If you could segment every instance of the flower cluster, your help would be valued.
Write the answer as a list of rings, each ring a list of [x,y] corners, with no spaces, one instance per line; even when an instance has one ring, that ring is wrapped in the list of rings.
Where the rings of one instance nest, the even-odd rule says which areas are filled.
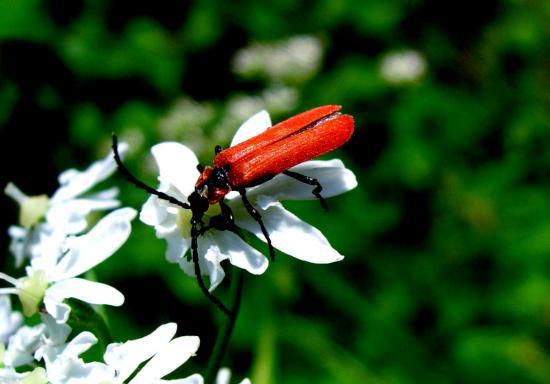
[[[130,222],[137,215],[133,208],[122,208],[114,210],[104,217],[92,228],[85,232],[88,226],[87,217],[90,212],[108,210],[116,207],[120,204],[116,197],[119,191],[114,188],[85,196],[85,193],[112,174],[117,169],[113,157],[109,156],[103,160],[95,163],[83,172],[71,169],[64,172],[59,176],[60,187],[50,199],[46,195],[30,197],[24,194],[13,184],[9,184],[4,191],[20,205],[20,226],[13,226],[8,229],[12,239],[11,248],[19,267],[27,258],[29,263],[25,268],[26,276],[17,279],[0,272],[0,278],[10,283],[13,287],[0,289],[0,293],[17,295],[21,301],[25,315],[30,316],[36,313],[42,304],[47,312],[57,321],[63,323],[67,321],[71,308],[62,301],[68,298],[74,298],[93,304],[121,305],[125,297],[116,289],[107,285],[77,277],[108,258],[127,240],[131,230]]]
[[[111,155],[82,171],[69,169],[59,176],[60,188],[51,196],[27,196],[11,182],[4,191],[20,205],[19,225],[8,228],[16,267],[24,267],[24,275],[16,278],[0,272],[0,278],[12,286],[0,288],[0,383],[28,384],[128,383],[133,384],[170,383],[203,383],[202,375],[196,374],[181,379],[163,380],[198,351],[200,342],[197,336],[176,336],[176,323],[163,324],[146,337],[106,346],[102,361],[86,361],[80,356],[99,341],[91,331],[84,331],[72,337],[71,328],[67,323],[72,310],[65,299],[77,299],[93,305],[122,306],[125,296],[114,287],[79,277],[114,254],[127,240],[131,231],[131,222],[138,212],[131,208],[121,208],[116,187],[91,194],[93,188],[116,171],[116,163]],[[281,175],[248,191],[248,198],[262,216],[274,247],[291,256],[313,263],[331,263],[343,258],[317,229],[301,220],[283,207],[281,200],[312,199],[311,187]],[[225,275],[221,262],[227,259],[233,265],[254,274],[261,274],[268,268],[268,259],[233,232],[211,229],[200,236],[199,261],[202,271],[208,275],[211,291],[220,284]],[[166,260],[178,264],[185,273],[194,277],[194,267],[187,254],[191,245],[190,212],[151,195],[142,207],[139,217],[145,223],[154,227],[157,237],[167,240]],[[174,142],[164,142],[153,147],[152,152],[159,168],[159,190],[185,202],[194,189],[194,183],[198,176],[196,156],[188,147]],[[306,162],[292,169],[318,179],[323,185],[323,196],[328,197],[353,189],[357,184],[355,177],[339,160]],[[233,212],[236,225],[266,241],[257,223],[250,217],[236,193],[230,193],[225,200]],[[263,110],[253,116],[241,126],[232,141],[234,145],[262,132],[271,126],[270,116]],[[220,384],[230,383],[230,370],[224,368],[219,371],[216,382]],[[100,211],[109,211],[93,225],[89,225],[89,213]],[[13,310],[9,295],[16,295],[20,300],[23,313]],[[39,324],[26,325],[24,319],[39,313]],[[211,206],[205,216],[219,215],[219,207]],[[124,152],[126,146],[121,144],[119,151]],[[240,384],[250,384],[246,378]]]
[[[85,330],[69,340],[72,329],[67,323],[71,309],[63,300],[73,298],[92,304],[122,305],[124,298],[123,294],[111,286],[77,277],[108,258],[127,240],[131,230],[130,223],[137,213],[132,208],[120,208],[112,211],[102,218],[89,230],[87,217],[90,212],[108,210],[119,206],[116,188],[82,196],[115,171],[116,165],[111,155],[82,172],[71,170],[64,172],[59,179],[61,186],[50,199],[45,196],[28,197],[11,182],[4,191],[20,205],[20,225],[11,227],[9,231],[12,241],[10,248],[19,267],[28,260],[25,277],[15,278],[0,272],[0,278],[14,286],[0,289],[0,382],[28,384],[115,383],[143,384],[162,383],[199,384],[203,382],[202,376],[195,374],[181,380],[161,380],[194,355],[199,346],[199,338],[195,336],[175,337],[177,327],[175,323],[164,324],[149,335],[139,339],[107,345],[102,362],[86,362],[79,356],[99,341],[93,333]],[[23,314],[12,309],[8,294],[16,294],[22,302]],[[36,313],[41,309],[40,323],[32,326],[24,325],[23,319]],[[226,371],[220,371],[220,379],[224,377],[229,378]]]
[[[247,77],[263,76],[274,82],[302,82],[310,77],[318,71],[322,57],[323,52],[321,42],[314,36],[296,36],[284,41],[267,44],[254,44],[238,51],[234,59],[233,66],[235,72]]]
[[[112,343],[107,345],[102,362],[86,362],[79,356],[99,341],[91,332],[85,331],[68,340],[71,329],[67,324],[56,322],[54,318],[47,314],[41,314],[42,323],[33,327],[22,326],[10,337],[8,347],[3,356],[4,367],[0,369],[0,383],[45,384],[49,383],[56,384],[98,383],[111,384],[159,384],[163,383],[184,384],[203,384],[203,377],[199,374],[194,374],[185,378],[173,380],[161,380],[195,355],[201,341],[195,336],[186,336],[174,337],[178,326],[174,323],[168,323],[160,326],[150,334],[141,338],[120,343]],[[34,362],[42,362],[44,366],[25,372],[18,372],[16,368],[30,365]],[[222,369],[218,375],[220,384],[229,383],[230,374],[227,369]],[[0,304],[0,314],[4,315],[10,312],[16,315],[3,300]],[[245,379],[242,384],[250,383]]]

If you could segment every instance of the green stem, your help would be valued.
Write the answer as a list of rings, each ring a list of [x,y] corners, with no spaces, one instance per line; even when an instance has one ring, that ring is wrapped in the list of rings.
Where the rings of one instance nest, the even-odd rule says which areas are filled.
[[[217,336],[213,350],[209,360],[205,375],[205,384],[210,384],[215,382],[216,377],[221,365],[228,346],[231,335],[234,328],[240,305],[241,300],[244,276],[243,272],[240,268],[232,267],[229,306],[231,313],[229,316],[224,316],[225,322],[222,326]]]

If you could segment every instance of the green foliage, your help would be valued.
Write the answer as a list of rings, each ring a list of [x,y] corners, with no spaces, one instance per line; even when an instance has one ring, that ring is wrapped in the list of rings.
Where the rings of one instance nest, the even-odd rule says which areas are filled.
[[[360,180],[357,190],[329,200],[330,212],[325,215],[316,202],[288,203],[289,209],[319,228],[346,259],[334,265],[309,265],[281,254],[262,277],[246,275],[245,295],[226,363],[238,378],[249,376],[254,383],[550,383],[550,176],[550,152],[548,48],[550,9],[545,1],[444,2],[331,0],[308,2],[277,1],[193,2],[181,8],[163,1],[142,8],[105,1],[81,1],[66,9],[56,1],[0,1],[0,101],[0,123],[8,145],[26,148],[28,128],[47,131],[46,140],[31,143],[26,156],[34,166],[10,174],[15,183],[46,163],[57,170],[85,165],[107,151],[111,130],[131,144],[127,164],[141,178],[154,185],[156,173],[147,148],[163,139],[189,142],[205,163],[211,161],[215,144],[227,145],[239,123],[262,106],[273,110],[275,121],[312,106],[339,103],[356,118],[357,132],[349,145],[327,157],[342,157]],[[152,230],[136,220],[130,240],[116,255],[97,268],[98,280],[111,283],[126,295],[126,305],[108,311],[110,328],[117,341],[143,336],[163,321],[178,321],[180,334],[197,334],[202,342],[195,363],[198,372],[206,366],[220,314],[201,294],[194,281],[164,259],[165,243],[156,239]],[[298,34],[316,37],[326,53],[313,77],[285,83],[284,75],[273,85],[269,76],[239,77],[232,61],[237,51],[254,44],[277,44]],[[428,65],[423,76],[409,83],[391,84],[379,75],[384,54],[405,48],[417,49]],[[73,306],[73,316],[81,327],[91,329],[106,345],[108,330],[95,311]],[[139,208],[147,196],[115,178],[124,204]],[[276,103],[266,95],[275,88],[296,96]],[[36,159],[39,149],[51,154]],[[220,296],[229,288],[225,283],[219,288]],[[36,113],[36,121],[21,116]],[[44,186],[36,184],[34,191],[44,192]]]

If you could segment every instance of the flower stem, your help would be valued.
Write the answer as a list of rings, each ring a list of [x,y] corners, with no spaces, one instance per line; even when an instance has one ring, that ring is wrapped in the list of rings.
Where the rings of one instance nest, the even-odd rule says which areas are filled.
[[[209,360],[205,375],[205,384],[211,384],[215,382],[216,377],[221,365],[228,346],[229,342],[236,320],[240,306],[243,285],[244,275],[243,271],[239,268],[233,266],[231,274],[231,281],[229,305],[232,313],[228,316],[224,316],[225,322],[222,326],[217,336],[213,350]]]

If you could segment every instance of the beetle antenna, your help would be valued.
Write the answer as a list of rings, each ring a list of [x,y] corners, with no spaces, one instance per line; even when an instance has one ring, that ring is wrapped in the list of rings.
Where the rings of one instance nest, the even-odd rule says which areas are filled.
[[[209,291],[205,284],[201,273],[198,254],[198,237],[199,233],[196,222],[193,220],[191,230],[192,242],[191,246],[192,252],[192,260],[194,264],[194,269],[198,284],[203,294],[228,316],[232,316],[232,312],[215,296]]]
[[[265,238],[267,242],[269,249],[269,254],[272,261],[276,260],[275,259],[275,252],[268,232],[263,222],[260,214],[254,207],[247,198],[245,189],[239,189],[238,191],[241,195],[242,200],[245,207],[249,213],[253,218],[258,223]]]
[[[149,186],[143,182],[139,180],[126,168],[121,159],[118,150],[118,140],[117,136],[113,132],[112,137],[112,147],[114,155],[114,158],[120,172],[125,179],[139,188],[146,191],[148,193],[156,196],[161,199],[165,200],[184,209],[191,209],[191,206],[187,203],[181,201],[167,194],[157,190]]]

